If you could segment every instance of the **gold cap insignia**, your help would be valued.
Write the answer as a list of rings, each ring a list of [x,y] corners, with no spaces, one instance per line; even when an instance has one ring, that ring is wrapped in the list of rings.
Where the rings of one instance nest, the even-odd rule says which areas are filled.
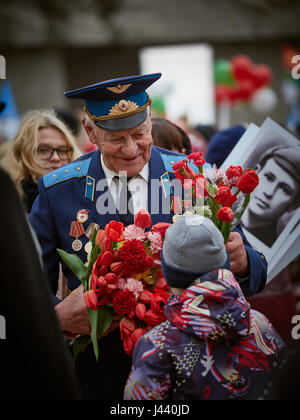
[[[128,84],[124,85],[118,84],[117,86],[113,87],[107,87],[108,90],[114,93],[120,94],[126,91],[132,84]]]
[[[121,100],[113,106],[110,110],[109,114],[110,116],[114,116],[121,115],[125,113],[130,113],[138,109],[139,108],[137,104],[136,103],[132,101]]]

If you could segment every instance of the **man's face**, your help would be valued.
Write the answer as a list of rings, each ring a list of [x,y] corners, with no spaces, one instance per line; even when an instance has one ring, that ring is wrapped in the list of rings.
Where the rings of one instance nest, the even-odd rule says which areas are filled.
[[[252,194],[248,209],[252,214],[259,218],[263,218],[267,224],[272,223],[277,220],[285,212],[290,208],[296,198],[298,187],[296,182],[282,167],[277,164],[273,158],[270,158],[265,164],[259,173],[259,178],[260,182],[258,187]]]
[[[151,132],[151,121],[149,115],[143,124],[130,129],[118,131],[113,131],[103,130],[95,126],[92,137],[90,134],[90,140],[97,145],[103,156],[104,161],[108,168],[116,172],[127,171],[127,177],[135,176],[140,173],[143,168],[150,159],[152,143],[153,143]]]

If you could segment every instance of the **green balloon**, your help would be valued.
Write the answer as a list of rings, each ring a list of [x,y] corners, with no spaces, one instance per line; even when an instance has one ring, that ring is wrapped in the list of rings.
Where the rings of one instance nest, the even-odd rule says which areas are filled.
[[[154,111],[159,115],[164,115],[166,110],[165,109],[165,105],[163,97],[159,96],[157,96],[152,98],[152,102],[151,106]]]
[[[229,85],[231,86],[234,85],[234,80],[231,73],[231,69],[230,60],[220,59],[215,61],[214,70],[215,82],[216,84]]]

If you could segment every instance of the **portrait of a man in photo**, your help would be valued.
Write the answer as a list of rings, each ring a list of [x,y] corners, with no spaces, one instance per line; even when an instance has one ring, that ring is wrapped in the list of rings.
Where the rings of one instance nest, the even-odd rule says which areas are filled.
[[[300,157],[299,148],[287,145],[278,145],[270,148],[262,154],[255,168],[259,176],[260,183],[256,190],[252,194],[250,202],[243,216],[241,221],[244,228],[269,247],[273,247],[272,246],[289,221],[300,204]]]

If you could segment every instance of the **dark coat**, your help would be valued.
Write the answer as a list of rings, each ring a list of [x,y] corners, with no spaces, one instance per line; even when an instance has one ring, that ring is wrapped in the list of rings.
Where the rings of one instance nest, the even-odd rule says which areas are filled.
[[[65,347],[63,337],[53,310],[47,280],[42,270],[39,256],[16,190],[9,176],[0,169],[0,181],[2,197],[0,211],[1,234],[0,295],[0,373],[0,399],[80,399],[79,388],[72,367],[71,358]]]

